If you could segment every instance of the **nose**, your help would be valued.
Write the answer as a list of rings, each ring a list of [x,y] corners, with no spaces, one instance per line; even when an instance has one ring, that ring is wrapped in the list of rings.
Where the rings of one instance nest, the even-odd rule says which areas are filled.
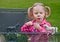
[[[40,17],[40,14],[38,14],[38,17]]]
[[[37,16],[40,17],[40,15]]]

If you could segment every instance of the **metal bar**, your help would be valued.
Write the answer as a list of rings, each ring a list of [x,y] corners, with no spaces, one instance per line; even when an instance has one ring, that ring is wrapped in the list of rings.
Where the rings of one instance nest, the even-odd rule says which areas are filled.
[[[5,34],[10,33],[21,34],[34,34],[32,35],[41,34],[48,34],[44,32],[0,32],[0,34]],[[60,34],[60,32],[56,33],[53,35]]]

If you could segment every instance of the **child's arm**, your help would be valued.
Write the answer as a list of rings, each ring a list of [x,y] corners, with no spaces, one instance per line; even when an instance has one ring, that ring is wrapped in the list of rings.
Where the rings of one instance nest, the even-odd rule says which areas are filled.
[[[34,28],[40,30],[42,29],[40,25],[38,23],[34,23]]]
[[[32,22],[30,21],[26,23],[21,27],[21,31],[24,32],[29,32],[30,30],[29,31],[29,26],[33,25],[32,24]]]
[[[46,29],[41,25],[37,23],[34,23],[34,27],[36,31],[37,29],[37,32],[46,32]]]

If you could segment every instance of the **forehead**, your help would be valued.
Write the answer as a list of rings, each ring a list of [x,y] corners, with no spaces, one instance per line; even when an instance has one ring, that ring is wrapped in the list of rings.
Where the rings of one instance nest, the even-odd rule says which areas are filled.
[[[38,5],[34,7],[33,6],[33,11],[39,11],[39,12],[43,11],[44,12],[45,11],[44,6],[40,6]]]

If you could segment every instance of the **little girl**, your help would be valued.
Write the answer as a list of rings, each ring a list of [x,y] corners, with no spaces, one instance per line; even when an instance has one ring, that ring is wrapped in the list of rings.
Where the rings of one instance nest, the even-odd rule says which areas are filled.
[[[47,26],[51,27],[50,23],[46,21],[46,19],[50,14],[50,9],[47,5],[46,7],[43,3],[35,3],[32,7],[28,8],[28,17],[32,19],[34,19],[26,23],[21,27],[21,31],[24,32],[32,32],[30,33],[35,32],[41,32],[43,34],[32,35],[28,35],[30,42],[48,42],[48,39],[51,37],[52,31],[53,33],[52,29],[48,30],[47,31],[46,26],[43,25],[47,25]]]

